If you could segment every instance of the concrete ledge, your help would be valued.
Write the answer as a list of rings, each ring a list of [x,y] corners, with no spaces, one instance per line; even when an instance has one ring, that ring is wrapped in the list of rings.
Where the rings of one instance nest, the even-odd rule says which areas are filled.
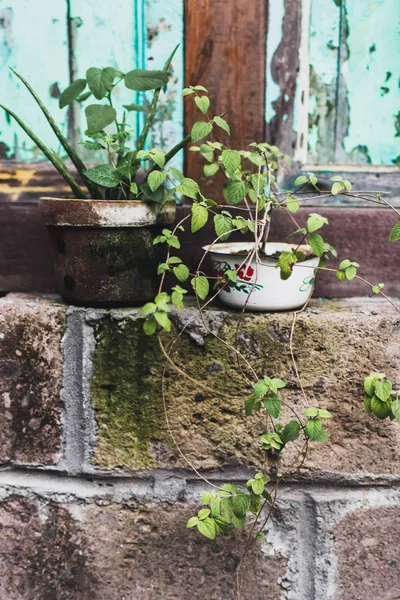
[[[344,475],[396,475],[400,449],[400,428],[394,423],[382,423],[364,413],[362,378],[372,370],[382,370],[400,386],[400,320],[398,314],[378,300],[347,300],[335,302],[313,301],[308,309],[298,316],[294,338],[294,350],[309,404],[328,408],[335,417],[328,423],[329,443],[313,444],[302,472],[335,472]],[[79,311],[93,330],[96,342],[92,358],[91,400],[98,427],[91,464],[101,469],[117,469],[182,468],[186,466],[175,449],[166,430],[160,384],[164,361],[155,339],[146,337],[142,331],[142,321],[138,310],[97,311]],[[231,349],[211,335],[207,328],[229,343],[234,344],[239,314],[219,309],[206,310],[204,325],[194,310],[189,308],[173,317],[177,327],[188,326],[174,349],[173,359],[179,368],[201,383],[196,384],[168,368],[166,387],[169,420],[175,436],[185,455],[201,470],[244,465],[253,468],[262,466],[265,457],[259,451],[258,438],[265,426],[259,417],[244,418],[244,399],[249,392]],[[283,392],[284,400],[301,412],[304,404],[290,359],[289,338],[293,315],[289,313],[246,314],[239,335],[239,350],[253,365],[259,375],[279,376],[289,384]],[[283,468],[296,457],[293,451],[283,460]]]
[[[11,295],[0,300],[0,371],[2,375],[0,401],[0,598],[16,600],[53,598],[125,600],[234,599],[234,571],[248,532],[239,530],[212,543],[185,527],[186,521],[198,508],[199,493],[208,487],[180,458],[166,428],[160,387],[163,359],[156,340],[143,335],[141,315],[137,309],[99,310],[66,307],[55,298]],[[400,531],[399,425],[381,422],[364,414],[362,380],[370,370],[383,370],[400,387],[400,318],[380,300],[355,299],[335,302],[313,301],[305,312],[299,315],[294,337],[294,350],[309,402],[331,410],[334,417],[328,425],[329,443],[311,445],[309,456],[301,471],[281,485],[278,503],[268,524],[266,540],[254,547],[244,573],[243,600],[349,600],[400,597],[400,565],[395,552]],[[243,398],[248,392],[231,348],[211,335],[210,330],[230,344],[234,342],[240,314],[213,307],[201,321],[192,307],[174,315],[175,328],[187,327],[172,357],[197,383],[168,370],[166,381],[167,412],[176,439],[193,464],[216,485],[229,481],[242,487],[254,469],[266,466],[257,441],[264,424],[256,417],[244,418]],[[289,337],[293,317],[290,313],[245,315],[239,337],[239,348],[260,375],[280,376],[288,382],[284,397],[300,412],[304,405],[290,360]],[[282,462],[283,471],[295,456],[294,449]]]

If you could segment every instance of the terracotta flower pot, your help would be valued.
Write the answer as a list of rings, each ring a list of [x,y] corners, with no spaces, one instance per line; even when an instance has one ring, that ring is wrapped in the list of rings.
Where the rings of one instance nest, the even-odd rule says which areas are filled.
[[[57,282],[60,294],[67,302],[78,305],[97,306],[137,305],[153,299],[157,292],[157,271],[159,246],[153,246],[153,240],[162,228],[174,221],[176,209],[175,202],[169,201],[162,206],[152,203],[137,201],[118,201],[53,198],[40,198],[40,209],[42,221],[47,225],[52,244]]]

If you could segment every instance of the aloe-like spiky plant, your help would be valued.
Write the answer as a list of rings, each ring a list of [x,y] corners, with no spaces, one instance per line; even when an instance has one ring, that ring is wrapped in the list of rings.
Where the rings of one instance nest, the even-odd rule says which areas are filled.
[[[102,102],[86,104],[85,113],[87,123],[86,138],[82,143],[84,148],[106,155],[106,161],[90,168],[86,166],[76,150],[60,129],[50,112],[25,78],[13,69],[10,70],[19,78],[38,105],[85,186],[82,186],[68,168],[62,157],[44,143],[24,122],[20,117],[4,105],[0,105],[20,126],[57,170],[69,186],[76,198],[111,199],[135,199],[163,203],[169,196],[164,186],[149,185],[147,178],[149,173],[161,169],[191,138],[189,134],[167,152],[161,148],[145,149],[145,144],[155,116],[161,90],[168,84],[170,66],[178,45],[167,60],[162,70],[148,70],[134,69],[126,73],[111,67],[100,68],[92,67],[86,71],[86,77],[75,80],[60,94],[59,103],[61,110],[74,102],[81,103],[95,99]],[[143,105],[133,103],[125,106],[122,115],[118,115],[113,105],[113,92],[118,85],[123,85],[130,90],[137,92],[154,91],[151,101]],[[139,111],[146,115],[143,128],[135,143],[131,143],[135,132],[129,125],[129,115]],[[144,181],[139,184],[134,180],[138,170],[145,161],[148,168]]]

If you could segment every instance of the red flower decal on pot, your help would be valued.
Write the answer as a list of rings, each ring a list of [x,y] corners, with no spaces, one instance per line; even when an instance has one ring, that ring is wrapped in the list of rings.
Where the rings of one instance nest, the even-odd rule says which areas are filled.
[[[235,264],[235,269],[237,270],[239,279],[246,281],[250,281],[254,273],[254,269],[250,266],[246,267],[245,265],[240,266],[239,264]]]

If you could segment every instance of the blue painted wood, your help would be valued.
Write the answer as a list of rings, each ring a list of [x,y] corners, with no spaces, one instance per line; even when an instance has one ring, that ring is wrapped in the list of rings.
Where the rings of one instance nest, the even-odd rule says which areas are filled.
[[[23,86],[8,70],[9,66],[15,67],[24,74],[49,108],[66,135],[68,130],[68,109],[59,110],[57,96],[68,84],[71,78],[85,77],[86,70],[92,66],[102,67],[113,66],[124,72],[137,68],[150,68],[161,69],[175,46],[181,44],[173,62],[171,82],[161,94],[155,123],[148,140],[148,146],[162,145],[168,149],[183,137],[183,106],[180,94],[183,84],[183,0],[84,0],[42,0],[38,3],[31,0],[14,0],[8,3],[0,1],[0,102],[8,106],[26,121],[45,143],[59,150],[58,142]],[[0,119],[0,156],[27,162],[44,159],[15,122],[10,122],[1,110]],[[114,105],[121,117],[123,105],[144,100],[144,95],[127,90],[123,84],[116,87]],[[77,144],[85,137],[86,123],[84,112],[85,105],[73,104],[73,136]],[[138,137],[144,120],[142,113],[131,112],[128,116],[128,122]],[[80,148],[85,160],[93,160],[93,153]],[[175,159],[175,166],[182,167],[183,153]],[[67,7],[70,19],[68,35]],[[151,101],[152,92],[146,98]]]
[[[400,0],[347,0],[345,14],[345,42],[348,48],[348,58],[341,63],[342,85],[345,91],[345,97],[339,100],[338,109],[342,113],[349,112],[343,139],[337,154],[337,162],[360,163],[369,163],[376,165],[400,164]]]
[[[183,138],[184,131],[183,118],[183,101],[181,94],[184,84],[184,0],[147,0],[145,5],[147,33],[146,56],[146,64],[149,69],[160,67],[179,43],[179,47],[174,56],[171,67],[169,84],[161,94],[153,128],[149,137],[148,146],[158,146],[171,148]],[[170,162],[174,167],[182,169],[184,157],[183,150]]]
[[[309,56],[310,70],[308,115],[308,162],[312,164],[400,165],[400,93],[399,87],[400,29],[400,2],[396,0],[319,0],[312,0],[309,36]]]
[[[58,108],[57,91],[68,85],[68,51],[65,0],[41,0],[40,5],[29,0],[0,1],[0,103],[6,105],[20,116],[49,147],[59,150],[58,142],[39,109],[21,82],[9,71],[9,67],[13,67],[27,79],[54,115],[66,134],[67,130],[66,115],[61,113]],[[41,154],[17,124],[7,118],[4,112],[0,110],[0,158],[11,157],[16,160],[30,162],[44,159]]]

